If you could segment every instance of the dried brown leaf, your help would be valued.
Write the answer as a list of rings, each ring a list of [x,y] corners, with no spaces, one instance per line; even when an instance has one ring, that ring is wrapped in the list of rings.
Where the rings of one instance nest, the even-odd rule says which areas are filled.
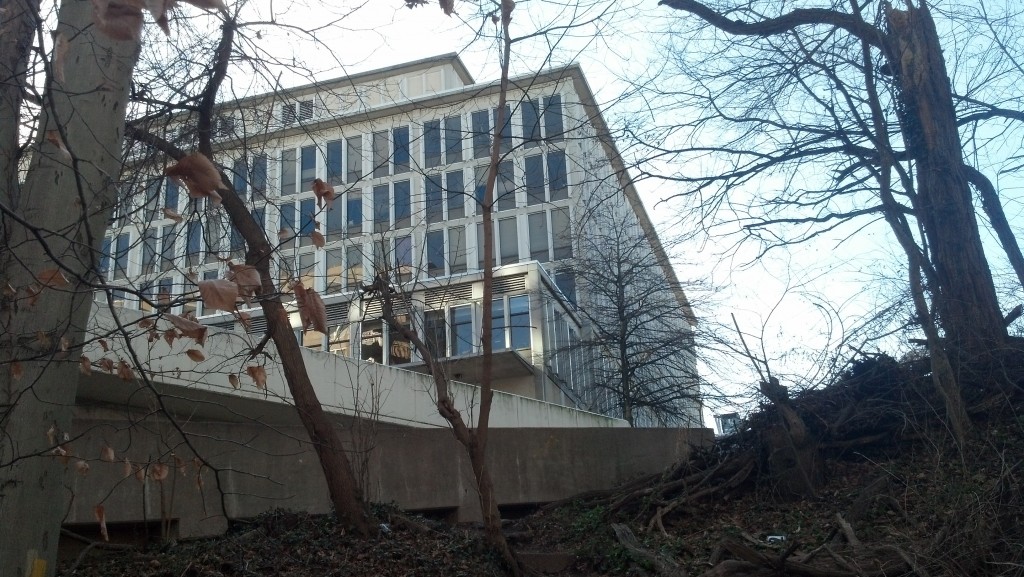
[[[55,424],[51,424],[50,428],[47,431],[46,435],[50,445],[55,445],[57,438],[57,429]]]
[[[106,340],[102,338],[98,340],[98,344],[100,345],[104,353],[109,352],[110,348]]]
[[[207,332],[207,327],[194,321],[173,314],[169,314],[165,316],[180,332],[182,336],[192,338],[201,346],[204,344]]]
[[[238,294],[242,296],[247,304],[251,304],[250,297],[254,296],[259,293],[261,286],[261,282],[259,271],[253,265],[239,264],[228,262],[229,271],[227,275],[228,280],[232,281],[238,285]]]
[[[258,389],[265,390],[267,377],[265,369],[263,366],[255,365],[251,365],[246,368],[247,375],[254,380],[253,381]]]
[[[108,445],[105,444],[102,448],[100,457],[102,461],[109,462],[115,462],[116,458],[114,449]]]
[[[129,364],[125,360],[120,360],[118,364],[117,374],[119,378],[123,380],[128,382],[133,381],[135,377],[133,372]]]
[[[20,380],[24,374],[24,369],[20,361],[16,360],[11,363],[10,368],[10,373],[13,380],[16,381]]]
[[[159,463],[154,463],[149,466],[148,476],[152,479],[159,482],[164,480],[168,477],[170,468],[166,465],[158,462]]]
[[[173,328],[166,329],[163,334],[163,337],[168,346],[172,346],[174,341],[178,336],[178,332]]]
[[[313,181],[312,190],[317,199],[317,207],[321,208],[325,202],[329,209],[333,205],[336,195],[334,187],[319,178],[317,178]]]
[[[198,281],[198,287],[201,299],[204,305],[204,309],[213,310],[220,310],[228,312],[235,310],[239,294],[239,285],[227,279],[214,279]]]
[[[80,356],[79,366],[80,372],[84,375],[88,376],[92,374],[92,367],[90,359],[86,355]]]
[[[223,186],[222,180],[219,171],[207,157],[200,153],[192,153],[181,158],[173,165],[165,169],[165,175],[180,182],[185,185],[191,198],[200,198],[207,197],[215,205],[219,205],[222,199],[217,191]]]
[[[231,384],[232,388],[236,390],[240,388],[240,382],[238,376],[234,374],[231,374],[227,376],[230,384]]]
[[[50,268],[42,271],[35,276],[40,285],[58,288],[68,286],[70,283],[61,270],[56,268]]]
[[[100,534],[104,541],[109,541],[109,536],[106,523],[105,510],[103,504],[99,504],[94,507],[94,514],[99,526]]]
[[[99,366],[104,370],[109,373],[113,373],[115,366],[113,360],[108,358],[102,358],[99,362]]]
[[[131,462],[126,456],[123,461],[123,478],[127,478],[131,476],[134,470]]]
[[[139,320],[138,324],[141,329],[147,329],[151,328],[155,326],[155,322],[151,317],[147,317]]]
[[[319,231],[314,230],[310,234],[311,239],[314,246],[319,249],[325,247],[325,239],[323,235]]]
[[[55,130],[48,130],[46,133],[46,141],[52,144],[58,148],[61,156],[67,160],[71,160],[71,155],[68,149],[67,149],[59,131]]]
[[[237,317],[239,321],[246,330],[246,331],[251,330],[251,315],[246,312],[238,312]]]
[[[175,222],[176,223],[180,223],[184,220],[182,216],[174,210],[170,208],[163,208],[162,211],[165,217]]]
[[[77,473],[82,476],[86,476],[89,473],[90,467],[89,463],[84,460],[78,460],[75,464],[75,468]]]
[[[185,354],[193,361],[197,363],[204,361],[206,357],[203,352],[197,349],[188,349]]]

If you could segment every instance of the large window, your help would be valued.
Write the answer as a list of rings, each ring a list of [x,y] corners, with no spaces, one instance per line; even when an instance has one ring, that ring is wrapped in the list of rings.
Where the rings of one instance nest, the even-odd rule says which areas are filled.
[[[512,349],[521,349],[530,347],[531,340],[530,335],[531,333],[529,295],[520,295],[508,298],[509,320],[509,341]]]
[[[448,253],[449,274],[457,274],[466,272],[467,268],[467,248],[465,240],[465,228],[461,226],[453,227],[447,229]]]
[[[410,341],[396,328],[392,328],[389,323],[388,338],[388,365],[398,365],[410,363],[412,349]],[[406,329],[411,329],[410,319],[408,314],[396,314],[395,319],[396,323]]]
[[[566,170],[566,159],[564,151],[553,151],[547,154],[550,194],[551,201],[563,200],[568,198],[568,186]]]
[[[394,154],[393,153],[394,170],[394,174],[400,174],[410,171],[411,152],[410,145],[410,132],[408,126],[393,128]]]
[[[245,157],[237,157],[233,162],[232,173],[232,185],[235,192],[243,201],[246,198],[248,169]]]
[[[383,365],[384,357],[383,326],[380,320],[366,321],[362,323],[360,339],[360,359],[364,361],[372,361]]]
[[[300,166],[301,170],[300,179],[300,190],[304,192],[312,190],[312,184],[316,176],[316,146],[307,146],[301,148],[300,155]]]
[[[558,208],[551,211],[552,244],[554,253],[553,258],[556,260],[567,258],[571,258],[573,254],[571,239],[570,221],[568,208]]]
[[[561,99],[560,95],[553,95],[545,98],[544,121],[546,139],[550,141],[555,141],[562,140],[564,136],[563,115]]]
[[[428,176],[425,181],[425,218],[427,223],[435,223],[443,220],[443,195],[441,179],[441,174]]]
[[[299,207],[299,230],[300,246],[310,246],[312,243],[312,233],[315,229],[316,215],[317,208],[315,199],[305,199],[300,202]]]
[[[378,177],[387,176],[389,172],[388,132],[384,131],[379,131],[372,134],[372,149],[373,153],[372,157],[373,165],[373,169],[372,173],[373,177]]]
[[[413,274],[413,259],[412,236],[402,236],[395,238],[394,242],[395,268],[397,279],[400,283],[406,283],[412,280]]]
[[[442,230],[434,230],[426,233],[426,266],[428,276],[433,277],[443,276],[445,273],[445,263],[444,234]]]
[[[424,123],[423,130],[424,165],[427,168],[439,166],[442,162],[441,124],[439,120],[429,121]]]
[[[501,137],[500,148],[501,152],[506,153],[512,150],[513,145],[512,138],[512,117],[510,105],[505,104],[503,116],[500,109],[494,109],[494,118],[495,126],[497,126],[499,121],[499,115],[502,116],[501,129],[500,133]]]
[[[410,180],[397,181],[393,184],[394,192],[394,209],[395,227],[398,229],[409,227],[411,223],[411,203]]]
[[[536,99],[529,99],[522,102],[523,134],[526,149],[538,146],[541,139],[541,129],[539,115],[539,101]]]
[[[496,211],[510,210],[516,208],[516,188],[514,178],[514,170],[512,161],[508,160],[499,163],[494,195]]]
[[[266,154],[261,153],[253,157],[253,163],[251,177],[251,185],[253,194],[265,195],[267,184],[268,160]]]
[[[326,172],[327,182],[331,184],[339,184],[342,182],[344,173],[343,154],[344,144],[342,140],[327,141],[326,148]]]
[[[542,211],[529,214],[528,219],[529,234],[530,258],[542,262],[546,262],[550,260],[549,251],[549,233],[546,212]]]
[[[177,182],[169,178],[165,180],[164,202],[163,207],[170,210],[177,212],[179,211],[179,194],[180,188]]]
[[[500,255],[500,264],[503,265],[515,263],[519,261],[519,252],[517,226],[517,221],[515,217],[498,220]]]
[[[539,154],[532,156],[525,157],[525,180],[527,196],[527,204],[532,206],[546,202],[545,201],[544,171],[543,166],[543,156]]]
[[[461,355],[470,354],[474,351],[473,334],[473,318],[471,305],[455,306],[450,309],[451,319],[450,329],[452,350],[452,355]]]
[[[492,301],[492,309],[491,313],[492,319],[492,332],[491,336],[492,350],[497,351],[507,349],[507,328],[505,312],[505,298],[497,298]]]
[[[362,192],[358,189],[350,189],[346,194],[346,216],[348,233],[350,236],[362,234],[363,222],[363,203]]]
[[[150,228],[144,232],[142,239],[142,253],[141,274],[146,275],[155,272],[157,264],[157,241],[158,241],[156,229]]]
[[[117,236],[115,245],[114,262],[114,279],[123,279],[127,277],[128,260],[130,243],[129,233],[125,233]]]
[[[292,195],[296,193],[296,154],[294,149],[287,149],[281,151],[280,176],[280,189],[281,195]]]
[[[427,347],[434,359],[448,357],[447,348],[447,334],[448,330],[444,310],[429,310],[424,312],[424,339]]]
[[[446,162],[450,164],[463,161],[462,144],[462,125],[460,116],[453,116],[445,119],[444,124],[444,133]]]
[[[346,149],[347,154],[346,165],[346,178],[348,183],[353,183],[358,181],[362,176],[362,137],[360,136],[346,138]]]
[[[485,110],[473,112],[471,116],[473,151],[474,151],[473,158],[485,158],[489,157],[490,139],[490,115],[488,111]]]
[[[202,246],[202,225],[200,221],[190,221],[187,226],[186,249],[186,267],[192,267],[198,265],[200,261],[201,250]]]
[[[343,217],[342,203],[337,202],[329,206],[325,207],[326,217],[326,232],[325,237],[327,241],[333,241],[341,239],[344,236],[346,224]]]
[[[358,287],[359,283],[363,281],[363,258],[361,246],[357,245],[346,246],[346,253],[345,257],[347,266],[346,271],[346,281],[348,286],[352,288]]]
[[[177,234],[175,225],[162,226],[161,237],[160,267],[162,271],[168,271],[174,268],[174,258],[178,254],[175,248]]]
[[[446,188],[448,215],[448,219],[453,219],[465,217],[465,191],[463,170],[447,172],[446,177]]]
[[[345,287],[345,278],[343,261],[344,255],[344,251],[339,248],[334,250],[328,250],[325,257],[326,261],[326,284],[325,293],[330,294],[342,292]]]
[[[388,230],[390,226],[390,211],[391,207],[390,198],[390,187],[387,183],[382,185],[374,186],[372,190],[373,196],[373,232],[378,233],[384,232]]]
[[[286,203],[281,205],[279,209],[280,213],[278,238],[280,246],[288,248],[294,247],[294,241],[296,233],[295,206],[293,203]]]

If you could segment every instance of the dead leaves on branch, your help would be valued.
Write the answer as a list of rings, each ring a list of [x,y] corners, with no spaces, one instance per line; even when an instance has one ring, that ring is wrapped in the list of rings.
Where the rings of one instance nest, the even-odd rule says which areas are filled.
[[[327,327],[327,317],[325,304],[319,294],[312,288],[306,289],[301,282],[295,282],[293,287],[300,316],[301,329],[304,331],[312,327],[315,331],[326,334],[328,332]]]
[[[204,155],[200,153],[192,153],[181,158],[173,165],[167,167],[164,171],[165,175],[186,187],[190,198],[209,198],[214,205],[219,205],[222,199],[217,191],[222,187],[222,181],[220,173],[210,160]]]
[[[166,35],[170,36],[169,15],[177,4],[177,0],[92,0],[94,22],[99,30],[110,38],[121,41],[138,41],[141,37],[143,22],[143,10],[149,11],[155,22]],[[222,10],[226,8],[222,0],[181,0],[203,10]]]
[[[210,311],[219,310],[227,312],[233,312],[236,308],[236,303],[239,297],[239,285],[227,279],[213,279],[211,280],[204,280],[197,283],[204,309]]]

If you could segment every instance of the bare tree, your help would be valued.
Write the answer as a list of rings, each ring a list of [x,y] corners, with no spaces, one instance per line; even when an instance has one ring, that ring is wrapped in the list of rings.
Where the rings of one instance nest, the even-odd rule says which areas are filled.
[[[693,426],[700,423],[699,379],[696,373],[694,326],[696,322],[689,303],[673,274],[667,275],[659,252],[652,247],[652,237],[644,232],[631,206],[623,199],[608,199],[584,211],[574,227],[579,231],[577,253],[573,260],[572,270],[581,298],[577,312],[586,320],[584,330],[577,343],[568,343],[555,351],[555,364],[574,354],[582,354],[588,363],[590,380],[583,391],[584,401],[592,410],[618,413],[633,426],[670,425]]]
[[[657,161],[702,163],[696,174],[690,167],[667,176],[687,186],[685,194],[708,220],[702,226],[712,227],[726,215],[736,215],[732,223],[767,248],[886,221],[908,258],[911,286],[922,298],[916,299],[919,320],[925,327],[940,326],[928,336],[936,347],[936,374],[949,374],[943,353],[956,365],[985,367],[1006,344],[1007,335],[973,205],[971,185],[986,195],[984,205],[996,229],[1004,219],[1001,206],[980,170],[968,164],[965,149],[982,145],[974,137],[987,121],[1019,121],[1018,100],[987,103],[981,98],[998,95],[999,85],[987,94],[968,85],[971,95],[959,93],[952,86],[929,2],[908,3],[900,9],[879,4],[837,3],[831,8],[798,8],[785,12],[767,3],[703,3],[692,0],[664,0],[662,4],[686,14],[679,22],[691,46],[696,38],[708,43],[716,57],[675,52],[673,65],[691,84],[678,92],[664,92],[666,100],[694,115],[686,121],[643,137],[655,146]],[[966,415],[947,377],[941,387],[955,431],[966,430]],[[720,141],[711,145],[661,146],[662,137],[686,136],[717,129]],[[1020,257],[1011,235],[999,235],[1011,262]],[[1009,64],[994,84],[1020,73]],[[999,40],[988,34],[992,47]]]

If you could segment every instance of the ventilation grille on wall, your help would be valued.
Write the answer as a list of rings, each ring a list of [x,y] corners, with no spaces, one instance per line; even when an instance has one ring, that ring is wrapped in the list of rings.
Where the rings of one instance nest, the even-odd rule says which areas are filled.
[[[493,292],[495,295],[521,291],[525,289],[525,275],[518,275],[507,277],[495,278],[493,282]]]
[[[424,297],[424,303],[427,308],[432,309],[440,308],[449,303],[471,300],[472,296],[472,284],[463,284],[459,285],[439,288],[426,291]]]
[[[339,302],[327,306],[326,309],[327,323],[328,327],[347,323],[349,314],[349,302]]]

